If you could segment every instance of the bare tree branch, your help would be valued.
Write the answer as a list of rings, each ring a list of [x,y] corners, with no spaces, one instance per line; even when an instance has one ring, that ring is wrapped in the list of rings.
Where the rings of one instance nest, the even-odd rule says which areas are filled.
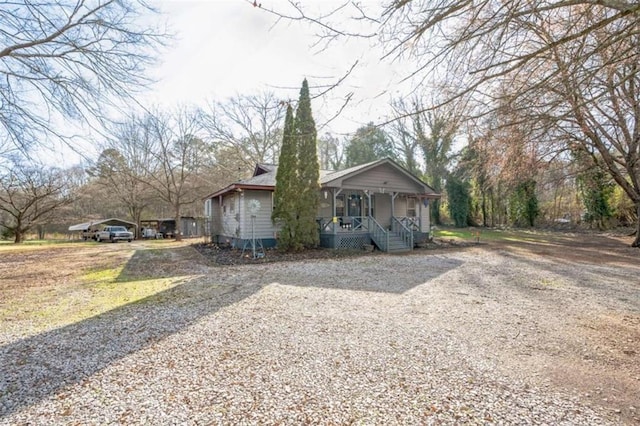
[[[113,0],[101,1],[89,0],[36,1],[20,0],[0,8],[0,111],[0,141],[8,141],[24,151],[32,144],[44,144],[52,138],[69,141],[70,135],[56,131],[60,123],[77,122],[94,127],[108,118],[109,111],[119,108],[123,100],[132,103],[135,94],[146,88],[151,81],[144,71],[153,64],[156,51],[168,38],[165,30],[142,26],[139,22],[149,22],[149,15],[156,11],[142,0],[126,2]]]

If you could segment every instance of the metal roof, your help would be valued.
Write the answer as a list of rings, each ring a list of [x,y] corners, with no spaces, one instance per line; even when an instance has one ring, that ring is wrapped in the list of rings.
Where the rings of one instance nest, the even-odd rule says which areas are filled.
[[[132,222],[116,218],[111,218],[107,219],[97,220],[69,226],[68,231],[86,231],[93,226],[105,224],[103,225],[125,225],[123,226],[129,225],[135,227],[138,225]]]

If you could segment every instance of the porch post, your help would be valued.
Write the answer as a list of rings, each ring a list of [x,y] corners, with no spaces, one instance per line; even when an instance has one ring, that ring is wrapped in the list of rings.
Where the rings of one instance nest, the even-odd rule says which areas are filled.
[[[333,222],[333,218],[336,217],[336,200],[337,196],[341,193],[342,189],[342,188],[338,189],[337,191],[332,188],[331,190],[332,196],[332,215],[331,222],[332,226],[333,234],[337,234],[337,226],[335,222]]]
[[[336,216],[336,195],[334,190],[332,187],[331,191],[332,197],[332,218]]]
[[[341,193],[342,189],[343,188],[341,188],[336,191],[332,188],[331,190],[332,196],[332,217],[335,217],[336,215],[336,200],[337,196]]]
[[[392,192],[391,195],[391,216],[392,218],[396,216],[394,214],[395,210],[395,199],[399,193],[397,192]]]
[[[371,195],[371,191],[367,190],[364,191],[368,199],[368,210],[367,214],[370,218],[372,215]]]

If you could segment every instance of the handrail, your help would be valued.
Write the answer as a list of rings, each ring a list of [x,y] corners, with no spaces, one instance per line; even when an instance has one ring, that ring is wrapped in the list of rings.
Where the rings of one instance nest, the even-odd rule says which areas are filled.
[[[401,238],[409,249],[413,249],[413,232],[403,224],[400,220],[395,217],[392,217],[391,222],[391,229],[394,234]]]
[[[380,250],[385,252],[388,251],[389,243],[389,236],[387,231],[372,217],[368,215],[368,226],[371,238],[378,246]]]
[[[420,222],[421,224],[421,218],[417,217],[405,216],[401,217],[397,217],[398,219],[404,226],[413,231],[420,231],[421,227]]]

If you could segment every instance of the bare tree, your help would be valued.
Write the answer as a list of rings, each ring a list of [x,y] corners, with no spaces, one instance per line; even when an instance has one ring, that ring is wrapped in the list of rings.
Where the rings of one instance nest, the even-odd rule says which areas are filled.
[[[181,240],[180,226],[183,207],[198,203],[210,188],[204,173],[210,167],[210,147],[199,137],[201,120],[197,112],[185,107],[181,107],[170,113],[155,112],[146,116],[144,120],[140,123],[148,133],[151,143],[149,144],[151,160],[148,165],[148,172],[144,183],[150,187],[158,197],[172,207],[176,226],[175,238]]]
[[[16,161],[7,171],[0,176],[0,212],[2,221],[0,225],[9,231],[14,237],[14,242],[19,243],[23,241],[25,234],[36,226],[43,224],[52,217],[56,210],[72,202],[72,198],[64,173],[54,168],[46,168],[35,165],[26,165]]]
[[[420,100],[416,99],[414,103],[413,128],[416,141],[422,152],[425,165],[425,179],[437,192],[441,192],[444,188],[443,184],[447,177],[452,155],[453,142],[459,130],[459,118],[449,106],[443,106],[438,109],[430,111],[425,111]],[[440,225],[440,200],[435,199],[431,204],[431,214],[435,223]]]
[[[123,121],[111,126],[110,136],[94,167],[90,169],[89,173],[97,178],[96,183],[107,190],[109,198],[125,207],[132,220],[137,223],[139,229],[143,213],[152,203],[154,196],[148,186],[150,174],[150,168],[155,161],[154,145],[155,140],[148,126],[142,125],[141,120],[138,116],[132,115]]]
[[[231,151],[235,152],[236,160],[244,162],[247,167],[254,167],[256,163],[274,163],[278,160],[280,143],[282,139],[282,127],[286,105],[272,93],[266,92],[257,95],[240,95],[229,99],[223,102],[211,102],[209,108],[203,115],[203,124],[208,134],[208,139],[216,146],[216,150],[225,151],[228,156]]]
[[[529,127],[540,134],[548,145],[558,134],[556,152],[576,148],[603,159],[604,168],[635,204],[637,212],[636,238],[632,245],[640,248],[640,190],[639,127],[638,64],[640,60],[640,3],[632,0],[563,0],[552,2],[521,0],[502,2],[490,0],[394,0],[382,12],[349,3],[355,21],[369,23],[373,30],[354,34],[377,37],[386,59],[411,58],[416,65],[407,72],[406,79],[415,79],[419,86],[429,82],[451,90],[442,103],[467,95],[473,98],[477,114],[484,115],[508,106],[517,120],[529,121]],[[327,13],[319,17],[310,16],[297,4],[291,3],[290,12],[269,10],[282,18],[304,20],[318,26],[325,40],[354,36],[353,32],[333,25],[335,14]]]
[[[344,146],[339,139],[333,136],[329,133],[325,133],[318,138],[318,153],[320,168],[326,170],[340,170],[344,164]]]
[[[394,146],[403,165],[412,173],[418,176],[423,174],[418,159],[418,155],[419,144],[414,132],[413,125],[410,116],[413,112],[411,107],[407,105],[404,100],[401,98],[392,101],[392,108],[395,119],[390,122],[388,126],[388,132],[393,141]]]
[[[117,108],[120,100],[127,99],[151,82],[145,74],[145,68],[153,62],[154,50],[161,45],[166,36],[164,30],[148,27],[149,22],[154,22],[147,15],[156,11],[143,0],[122,1],[116,0],[70,0],[48,1],[16,0],[0,6],[0,144],[10,143],[24,151],[33,143],[43,144],[47,138],[60,137],[68,140],[60,125],[71,120],[93,125],[105,119],[109,109]]]
[[[550,71],[533,76],[517,76],[512,79],[513,83],[528,89],[510,96],[510,106],[519,119],[538,124],[537,130],[543,140],[549,141],[547,151],[570,150],[581,158],[591,158],[591,167],[600,168],[610,176],[636,206],[636,238],[632,245],[640,248],[640,67],[638,63],[640,48],[640,22],[634,14],[635,19],[630,18],[626,21],[617,21],[590,31],[582,37],[561,44],[557,43],[559,28],[577,24],[570,19],[552,24],[541,20],[535,27],[536,34],[549,45],[548,59],[542,66]],[[586,17],[578,25],[589,28],[589,23],[609,14],[602,11],[593,11],[594,18]],[[626,37],[626,31],[636,33],[635,37]]]

